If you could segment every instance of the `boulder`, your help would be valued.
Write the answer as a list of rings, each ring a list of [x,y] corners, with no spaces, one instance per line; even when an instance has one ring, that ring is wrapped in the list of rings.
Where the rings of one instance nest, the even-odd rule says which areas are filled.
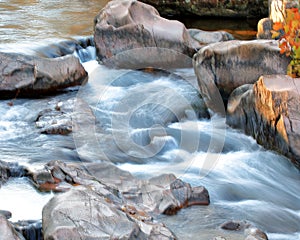
[[[81,85],[87,77],[87,74],[80,62],[79,59],[72,55],[65,56],[51,59],[31,56],[13,53],[8,53],[0,52],[0,89],[1,99],[20,96],[31,97],[41,96],[40,95],[52,93],[61,89],[77,85]]]
[[[141,1],[147,3],[157,8],[159,12],[163,15],[174,15],[181,16],[185,15],[198,16],[221,17],[241,17],[245,18],[252,17],[259,18],[268,15],[268,1],[266,0],[251,1],[251,0],[236,1],[232,0],[224,1],[218,1],[196,0],[192,1],[188,0],[182,0],[178,1],[170,0],[143,0]]]
[[[122,170],[110,163],[102,162],[103,163],[68,164],[58,161],[52,161],[47,164],[44,169],[46,177],[36,177],[37,174],[33,173],[30,175],[36,185],[40,185],[49,183],[56,187],[61,183],[65,183],[69,184],[69,188],[64,190],[65,192],[54,197],[43,209],[43,230],[45,239],[76,239],[81,236],[84,239],[108,239],[112,238],[121,239],[176,239],[175,235],[164,225],[152,220],[159,214],[174,214],[182,208],[197,204],[200,205],[205,205],[209,204],[209,198],[207,190],[202,187],[193,187],[172,175],[165,174],[148,180],[142,180],[135,178],[128,172]],[[41,171],[37,175],[41,175]]]
[[[222,102],[216,98],[220,93],[226,106],[226,104],[229,96],[234,89],[242,85],[256,82],[259,77],[263,74],[285,74],[290,59],[279,53],[278,42],[271,40],[262,40],[244,41],[232,40],[234,41],[229,41],[211,44],[200,49],[197,54],[194,55],[193,63],[195,72],[197,76],[200,92],[208,107],[215,112],[221,113],[222,107],[220,106]]]
[[[15,230],[11,223],[6,219],[6,217],[0,214],[0,240],[25,240],[25,238]]]
[[[244,233],[246,236],[245,240],[268,240],[268,237],[266,233],[259,229],[255,227],[249,227],[244,230]]]
[[[300,121],[299,123],[300,115],[299,107],[300,105],[300,97],[299,93],[300,85],[299,79],[294,79],[286,75],[264,75],[252,86],[250,85],[236,89],[232,94],[228,101],[227,118],[227,124],[232,127],[241,129],[247,134],[255,138],[258,143],[268,149],[274,150],[288,157],[294,162],[297,167],[300,167]]]
[[[161,68],[163,66],[170,67],[184,67],[191,66],[191,61],[190,57],[195,53],[195,48],[200,47],[199,43],[191,38],[186,28],[181,22],[173,20],[169,20],[162,18],[154,7],[135,0],[112,0],[99,13],[95,19],[94,34],[94,38],[98,59],[105,64],[113,66],[136,69],[140,68],[151,67]],[[182,55],[186,56],[185,59]]]
[[[188,29],[188,31],[190,35],[193,39],[197,41],[201,44],[207,44],[225,41],[231,40],[235,40],[234,39],[233,35],[225,31],[205,31],[197,29]]]
[[[257,39],[272,39],[273,21],[269,18],[264,18],[260,20],[257,25]]]
[[[12,213],[9,211],[4,210],[0,210],[0,215],[2,215],[6,217],[6,219],[10,219],[12,217]]]

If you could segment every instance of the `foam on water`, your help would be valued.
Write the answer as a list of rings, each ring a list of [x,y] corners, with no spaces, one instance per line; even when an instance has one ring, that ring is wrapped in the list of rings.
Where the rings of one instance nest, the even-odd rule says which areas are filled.
[[[16,178],[10,180],[0,188],[0,205],[2,210],[7,210],[12,212],[12,216],[11,221],[26,220],[38,220],[42,218],[42,209],[47,202],[53,197],[53,193],[46,193],[42,194],[42,193],[36,191],[32,185],[24,178]]]

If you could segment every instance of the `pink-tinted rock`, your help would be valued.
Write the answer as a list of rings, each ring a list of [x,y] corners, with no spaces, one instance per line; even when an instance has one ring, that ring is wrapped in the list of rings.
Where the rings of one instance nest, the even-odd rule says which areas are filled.
[[[172,65],[180,67],[191,65],[191,59],[183,59],[181,55],[192,56],[195,52],[195,48],[200,45],[191,38],[187,30],[183,24],[177,21],[173,21],[162,18],[154,7],[135,0],[125,0],[121,1],[115,0],[108,3],[95,18],[94,37],[98,59],[104,63],[116,66],[135,68],[150,67],[148,66],[157,67]]]
[[[8,53],[0,52],[0,98],[6,98],[22,96],[29,97],[39,96],[45,94],[49,94],[64,88],[82,84],[87,77],[87,73],[80,63],[79,59],[72,55],[65,56],[51,59],[12,53]]]
[[[197,76],[200,92],[208,108],[215,112],[222,114],[222,99],[226,105],[226,103],[233,90],[242,85],[255,83],[260,76],[264,74],[285,74],[290,59],[279,53],[278,42],[270,40],[264,40],[242,41],[233,40],[211,44],[201,48],[198,53],[194,55],[194,59],[193,63],[195,72]],[[216,102],[216,97],[221,95],[223,98],[217,101]]]

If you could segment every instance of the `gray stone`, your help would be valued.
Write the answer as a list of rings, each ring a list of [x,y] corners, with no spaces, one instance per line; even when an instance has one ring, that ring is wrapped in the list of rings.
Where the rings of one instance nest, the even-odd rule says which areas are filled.
[[[152,5],[158,9],[160,13],[167,16],[170,15],[176,15],[183,16],[190,15],[194,16],[225,17],[242,17],[246,18],[251,17],[259,18],[268,14],[268,1],[264,0],[254,1],[249,0],[239,1],[230,0],[226,1],[218,1],[196,0],[192,1],[188,0],[176,0],[178,1],[170,0],[141,0],[144,2]]]
[[[223,115],[221,103],[222,105],[222,98],[226,105],[229,96],[235,88],[245,84],[253,84],[263,74],[285,74],[290,59],[279,53],[278,42],[271,40],[264,40],[242,41],[232,40],[234,41],[229,41],[211,44],[200,49],[196,55],[195,53],[193,63],[195,72],[197,76],[200,92],[206,104],[212,111]],[[221,95],[220,99],[215,99]]]
[[[260,39],[272,39],[273,21],[269,18],[263,18],[258,22],[257,29],[257,38]]]
[[[201,44],[207,44],[225,41],[234,40],[234,39],[233,35],[227,32],[223,31],[205,31],[197,29],[188,29],[190,36]]]
[[[250,228],[245,229],[244,234],[247,235],[245,239],[246,240],[268,240],[268,238],[267,234],[263,232],[263,231],[259,229],[254,227],[250,227]]]
[[[87,77],[87,74],[82,65],[80,64],[79,59],[72,55],[69,55],[52,59],[31,56],[14,53],[8,53],[0,52],[0,88],[1,98],[7,98],[20,96],[33,97],[52,93],[61,89],[77,85],[81,85]]]
[[[35,124],[36,124],[36,127],[40,129],[41,133],[46,134],[52,134],[67,135],[72,132],[73,128],[72,123],[72,118],[74,115],[73,109],[75,101],[75,100],[71,99],[64,102],[59,102],[52,108],[46,109],[40,112],[37,117]]]
[[[4,210],[0,210],[0,215],[2,215],[6,217],[6,219],[10,219],[12,217],[12,213],[9,211]]]
[[[112,66],[137,69],[144,68],[149,66],[159,68],[168,67],[184,67],[191,66],[191,61],[190,57],[195,53],[195,48],[199,47],[198,42],[191,38],[185,26],[180,21],[171,21],[161,17],[155,8],[151,6],[135,0],[125,0],[121,1],[115,0],[109,2],[100,12],[95,18],[94,37],[98,59],[105,64]]]
[[[68,191],[68,192],[56,196],[47,203],[43,210],[43,226],[44,238],[45,240],[80,239],[127,239],[139,239],[140,230],[138,225],[129,219],[125,213],[103,196],[99,196],[96,192],[87,187],[78,187]]]
[[[247,86],[246,88],[235,90],[229,100],[227,112],[227,122],[230,126],[244,130],[245,133],[255,138],[257,142],[266,148],[274,150],[290,158],[297,167],[300,167],[300,132],[299,113],[300,99],[299,92],[300,86],[299,79],[294,79],[286,75],[264,75],[251,87]]]

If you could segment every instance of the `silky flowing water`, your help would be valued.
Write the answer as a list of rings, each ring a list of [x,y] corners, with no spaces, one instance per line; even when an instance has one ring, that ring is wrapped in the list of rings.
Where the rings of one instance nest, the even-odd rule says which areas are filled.
[[[89,74],[89,82],[79,89],[40,99],[0,100],[0,160],[10,162],[17,162],[30,168],[38,168],[52,160],[61,160],[69,162],[108,160],[138,177],[145,178],[164,173],[173,173],[194,186],[203,184],[210,193],[211,202],[210,206],[196,206],[182,210],[175,216],[159,216],[158,220],[163,222],[181,239],[212,239],[219,234],[232,239],[243,239],[242,234],[220,231],[220,225],[227,220],[246,220],[265,231],[271,240],[300,240],[300,173],[287,159],[256,144],[252,138],[226,126],[225,119],[210,113],[210,118],[198,118],[205,115],[203,108],[204,104],[199,95],[193,69],[179,69],[168,71],[151,72],[143,70],[113,70],[100,65],[92,59],[95,54],[92,47],[88,51],[91,61],[83,63]],[[86,37],[92,34],[93,18],[107,1],[41,1],[0,1],[0,46],[1,50],[48,56],[55,52],[62,41],[80,37]],[[54,194],[37,192],[26,178],[16,178],[10,180],[0,188],[0,209],[12,211],[13,217],[11,221],[41,219],[41,209]],[[77,100],[73,111],[86,113],[79,122],[94,116],[96,120],[90,125],[83,125],[82,130],[67,136],[41,134],[35,123],[40,111],[53,107],[59,102],[66,102],[73,99]],[[92,114],[86,114],[90,108]]]

